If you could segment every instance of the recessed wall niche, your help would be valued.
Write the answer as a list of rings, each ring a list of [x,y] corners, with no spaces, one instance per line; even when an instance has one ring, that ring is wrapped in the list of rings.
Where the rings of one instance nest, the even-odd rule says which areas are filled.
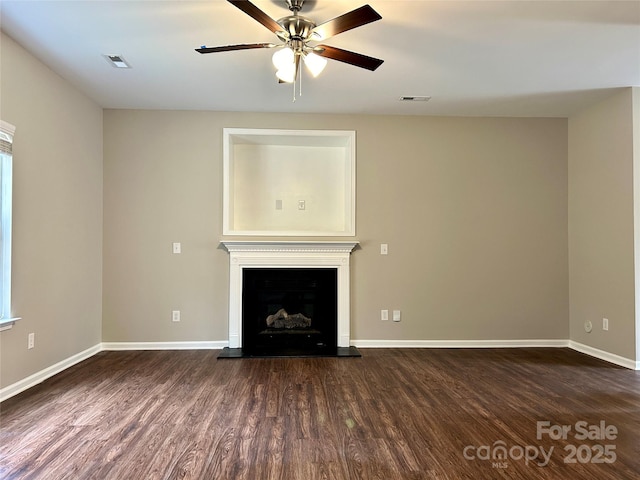
[[[355,131],[249,129],[224,128],[223,133],[223,235],[283,236],[355,236]]]

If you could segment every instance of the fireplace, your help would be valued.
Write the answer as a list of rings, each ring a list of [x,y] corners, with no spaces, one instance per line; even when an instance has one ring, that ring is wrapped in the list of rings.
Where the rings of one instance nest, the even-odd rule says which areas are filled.
[[[242,327],[243,349],[246,353],[254,355],[269,354],[281,355],[288,354],[292,355],[321,353],[335,351],[337,344],[337,268],[243,268],[242,316]]]
[[[276,355],[320,354],[331,351],[346,353],[350,348],[350,255],[357,242],[236,241],[222,241],[230,255],[229,272],[229,345],[227,354],[249,356],[272,352]]]

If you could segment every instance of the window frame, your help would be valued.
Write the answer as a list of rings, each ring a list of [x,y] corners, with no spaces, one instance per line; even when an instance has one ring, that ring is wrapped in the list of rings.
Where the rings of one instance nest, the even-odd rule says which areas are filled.
[[[3,144],[0,149],[0,331],[6,330],[12,327],[19,318],[12,315],[11,297],[12,237],[12,219],[13,209],[12,198],[13,176],[13,156],[12,149],[15,126],[0,120],[0,140]]]

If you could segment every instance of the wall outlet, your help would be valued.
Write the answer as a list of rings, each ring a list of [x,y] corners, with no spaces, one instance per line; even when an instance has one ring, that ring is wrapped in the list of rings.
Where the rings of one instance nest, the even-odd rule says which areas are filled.
[[[384,309],[379,312],[381,312],[381,316],[380,317],[382,321],[388,321],[389,319],[389,310]]]
[[[33,349],[35,345],[35,333],[29,333],[28,336],[28,349]]]
[[[603,323],[602,327],[604,331],[608,331],[609,329],[609,320],[607,318],[603,318]]]
[[[181,318],[181,314],[180,311],[176,310],[174,311],[172,311],[172,321],[175,322],[180,322]]]
[[[400,322],[401,320],[401,311],[399,310],[393,310],[393,321],[396,322]]]

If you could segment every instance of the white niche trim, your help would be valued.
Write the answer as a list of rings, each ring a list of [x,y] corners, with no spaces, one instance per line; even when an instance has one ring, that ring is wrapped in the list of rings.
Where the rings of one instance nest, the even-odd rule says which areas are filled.
[[[221,242],[230,254],[229,279],[229,348],[242,348],[242,310],[243,268],[337,268],[337,307],[338,311],[337,342],[338,347],[350,347],[350,254],[359,243],[354,241],[336,241],[332,242],[312,241],[234,241],[226,240]]]
[[[223,235],[276,236],[355,236],[356,186],[356,131],[251,129],[225,128],[223,132]]]

